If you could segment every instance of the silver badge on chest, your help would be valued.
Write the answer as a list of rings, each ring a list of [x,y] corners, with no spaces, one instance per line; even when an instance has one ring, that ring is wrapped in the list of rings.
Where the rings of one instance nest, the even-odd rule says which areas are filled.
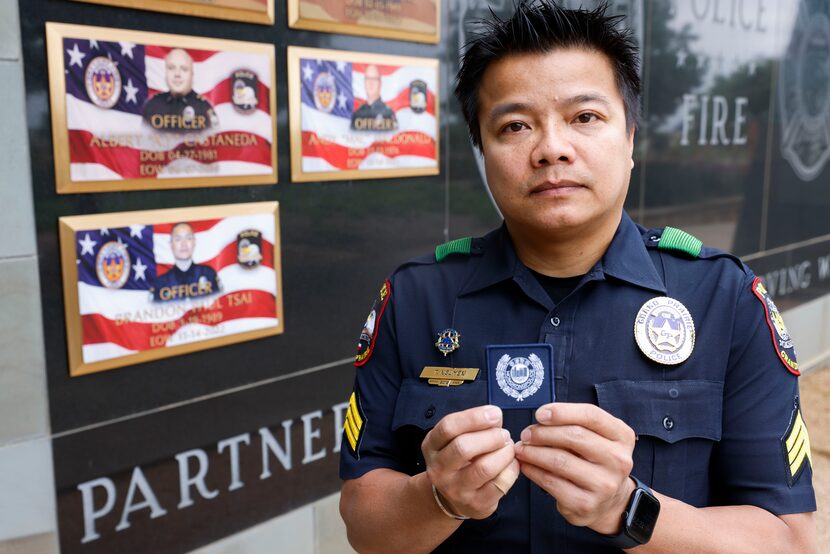
[[[678,300],[668,297],[656,297],[647,301],[640,309],[635,319],[634,332],[637,344],[641,351],[650,359],[656,362],[667,365],[677,365],[687,360],[693,351],[695,340],[695,329],[692,317],[688,309]]]

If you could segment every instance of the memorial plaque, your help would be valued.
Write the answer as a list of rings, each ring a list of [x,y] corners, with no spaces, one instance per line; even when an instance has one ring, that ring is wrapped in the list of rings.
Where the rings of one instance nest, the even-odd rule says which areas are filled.
[[[340,33],[432,43],[439,42],[440,26],[440,0],[288,0],[288,11],[289,27],[294,28],[336,33]]]
[[[288,52],[292,174],[292,181],[314,181],[379,178],[439,174],[439,129],[438,60],[432,59],[293,47],[289,47]]]
[[[64,217],[59,220],[70,375],[74,376],[278,334],[283,332],[279,229],[277,202],[258,203]]]
[[[274,0],[143,0],[139,3],[134,0],[75,0],[77,1],[107,5],[171,13],[237,21],[253,23],[274,24]]]
[[[276,183],[275,71],[273,45],[103,28],[46,23],[56,188],[59,193],[64,193]]]

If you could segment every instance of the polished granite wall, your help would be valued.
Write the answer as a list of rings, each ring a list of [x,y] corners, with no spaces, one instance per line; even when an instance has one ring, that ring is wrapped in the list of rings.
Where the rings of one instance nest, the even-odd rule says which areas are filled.
[[[324,522],[336,517],[329,495],[340,487],[336,472],[342,404],[351,388],[354,341],[379,283],[403,259],[428,251],[447,238],[483,233],[498,223],[458,109],[449,95],[460,49],[475,21],[488,7],[504,14],[511,1],[445,0],[442,4],[442,42],[435,46],[286,29],[286,3],[277,0],[274,26],[251,25],[54,0],[0,0],[0,73],[0,105],[5,121],[0,157],[8,157],[0,199],[3,209],[0,272],[4,308],[20,316],[4,319],[3,370],[0,376],[0,478],[18,497],[0,500],[0,512],[18,519],[0,519],[0,552],[34,540],[47,551],[54,549],[56,524],[62,552],[187,552],[248,529],[267,529],[262,538],[293,527],[304,536],[315,536],[318,505]],[[766,279],[780,306],[800,315],[795,325],[827,334],[824,300],[830,275],[830,229],[827,160],[830,155],[830,11],[825,1],[722,0],[633,0],[612,2],[612,10],[626,14],[642,49],[644,90],[642,127],[637,132],[636,164],[626,208],[645,225],[682,227],[710,244],[739,253]],[[43,25],[53,21],[275,43],[277,52],[279,184],[271,186],[62,195],[55,195]],[[268,200],[280,201],[286,326],[284,335],[75,378],[68,377],[56,220],[64,215]],[[441,174],[437,177],[299,184],[290,183],[285,46],[294,45],[436,57],[441,61]],[[180,508],[180,469],[206,467],[205,496],[193,489],[193,503]],[[143,499],[143,477],[162,510],[138,509],[120,526],[131,485]],[[91,529],[82,506],[87,493],[90,510],[102,512]],[[112,481],[114,504],[107,511],[105,478]],[[281,515],[274,527],[251,527]],[[15,507],[40,506],[30,513]]]

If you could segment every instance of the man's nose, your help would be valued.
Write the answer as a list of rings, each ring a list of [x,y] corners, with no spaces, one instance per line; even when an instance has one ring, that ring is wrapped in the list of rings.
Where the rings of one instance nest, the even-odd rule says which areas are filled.
[[[574,147],[566,124],[557,122],[544,125],[538,130],[537,141],[532,152],[532,158],[531,162],[534,167],[543,167],[548,165],[561,164],[565,164],[573,162],[575,155]]]

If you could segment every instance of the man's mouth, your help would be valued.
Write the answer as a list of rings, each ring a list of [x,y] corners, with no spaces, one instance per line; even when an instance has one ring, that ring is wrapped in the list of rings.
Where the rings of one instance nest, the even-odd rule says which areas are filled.
[[[583,185],[574,181],[564,180],[558,180],[556,181],[546,181],[537,185],[530,190],[530,195],[554,195],[565,194],[584,187]]]

